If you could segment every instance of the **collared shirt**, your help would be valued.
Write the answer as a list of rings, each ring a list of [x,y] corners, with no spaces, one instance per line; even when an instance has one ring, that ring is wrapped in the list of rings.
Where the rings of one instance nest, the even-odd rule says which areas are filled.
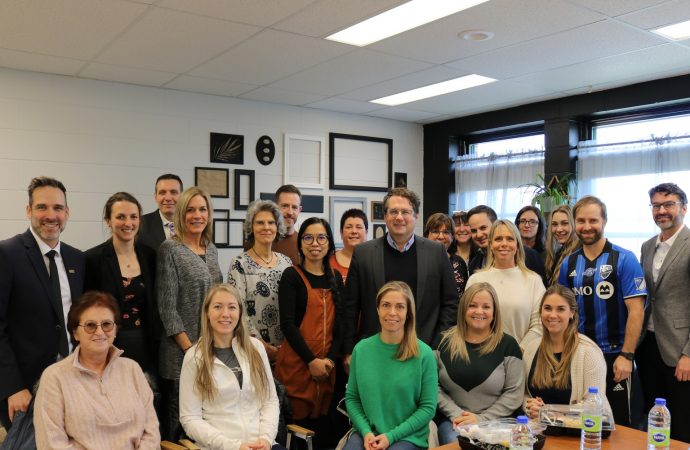
[[[392,238],[388,232],[386,235],[386,239],[389,245],[393,248],[401,252],[401,253],[404,252],[408,251],[411,247],[415,240],[415,234],[413,233],[411,237],[406,243],[403,247],[402,251],[398,250],[398,246],[397,245]]]
[[[52,250],[57,252],[55,259],[57,269],[60,283],[62,305],[63,311],[64,330],[67,335],[67,340],[70,353],[73,349],[70,339],[69,333],[67,330],[67,315],[72,304],[71,294],[69,281],[63,259],[61,255],[61,244],[59,241],[55,248],[52,248],[41,239],[35,232],[31,226],[29,228],[37,243],[45,264],[48,274],[50,274],[49,259],[46,254]]]
[[[667,255],[680,232],[685,227],[681,226],[670,238],[664,241],[661,241],[661,234],[657,235],[656,247],[652,263],[652,272],[654,283],[657,281],[660,269]],[[653,316],[650,316],[647,326],[648,330],[654,332]]]
[[[173,237],[172,236],[169,223],[170,224],[174,223],[173,222],[167,219],[159,209],[158,211],[159,213],[161,218],[164,232],[166,239],[170,239]]]

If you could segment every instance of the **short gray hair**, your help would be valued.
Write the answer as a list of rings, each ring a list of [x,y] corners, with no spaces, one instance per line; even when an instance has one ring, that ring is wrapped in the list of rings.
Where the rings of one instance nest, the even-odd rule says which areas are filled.
[[[253,222],[256,215],[260,212],[271,212],[277,224],[277,233],[275,241],[282,239],[285,235],[287,231],[284,222],[283,216],[279,208],[275,202],[267,200],[256,200],[249,205],[243,227],[245,240],[252,246],[254,242],[253,229]]]

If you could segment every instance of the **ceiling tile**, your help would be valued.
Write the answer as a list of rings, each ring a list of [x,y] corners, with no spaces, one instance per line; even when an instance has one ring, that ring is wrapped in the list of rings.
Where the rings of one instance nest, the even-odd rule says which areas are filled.
[[[478,55],[447,64],[447,66],[500,79],[505,79],[520,75],[627,52],[660,44],[664,42],[662,38],[630,27],[609,19],[517,45]],[[571,45],[575,41],[579,45]]]
[[[351,53],[334,59],[284,79],[272,84],[272,88],[291,89],[322,94],[326,96],[332,96],[403,75],[431,67],[429,64],[363,49],[359,49]]]
[[[668,2],[645,10],[624,15],[618,18],[619,20],[644,29],[650,29],[688,20],[690,20],[690,0],[679,0]]]
[[[247,93],[240,95],[241,98],[252,100],[300,106],[315,102],[324,98],[324,96],[318,94],[301,92],[294,90],[287,90],[268,87],[261,87]]]
[[[269,26],[292,15],[315,0],[293,0],[285,1],[263,0],[162,0],[156,5],[200,15],[260,26]]]
[[[379,109],[383,109],[381,105],[369,103],[369,102],[358,101],[341,98],[336,98],[334,97],[305,105],[306,107],[357,114],[362,114]]]
[[[585,7],[602,13],[612,17],[631,12],[643,9],[670,1],[668,0],[593,0],[570,0],[571,3]]]
[[[366,115],[383,118],[405,121],[411,122],[438,117],[438,114],[421,111],[411,110],[403,108],[396,107],[392,108],[386,108],[367,113]]]
[[[154,71],[150,70],[138,69],[99,63],[95,62],[87,65],[79,74],[79,76],[96,79],[142,85],[153,86],[160,86],[172,79],[177,75],[173,73]]]
[[[547,35],[604,19],[602,15],[567,3],[562,0],[534,0],[526,1],[504,0],[492,0],[464,11],[373,44],[368,48],[411,58],[440,64]],[[457,34],[470,30],[484,30],[494,32],[495,36],[490,40],[480,42],[466,41],[460,38]]]
[[[267,29],[243,42],[225,53],[191,71],[190,75],[261,85],[275,81],[303,70],[322,62],[353,51],[353,47],[317,38],[308,37],[285,32]]]
[[[256,85],[197,77],[182,75],[175,79],[165,85],[166,88],[203,93],[215,95],[228,96],[237,96],[255,89]]]
[[[86,62],[74,59],[30,53],[21,51],[16,51],[0,48],[0,66],[8,68],[30,71],[44,72],[62,75],[76,75]]]
[[[88,59],[93,57],[140,15],[148,9],[146,5],[121,1],[99,0],[62,0],[58,2],[42,0],[1,0],[0,5],[0,44],[3,48],[80,59]]]
[[[187,71],[217,55],[260,30],[256,27],[188,14],[166,9],[156,8],[147,14],[99,56],[96,60],[106,63],[146,69],[179,73]]]

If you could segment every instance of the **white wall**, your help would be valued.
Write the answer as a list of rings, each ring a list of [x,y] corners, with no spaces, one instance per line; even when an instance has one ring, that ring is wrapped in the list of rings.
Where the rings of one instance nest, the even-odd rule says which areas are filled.
[[[230,199],[214,199],[214,208],[234,209],[233,172],[235,168],[256,170],[256,197],[261,192],[272,192],[283,183],[283,134],[293,133],[324,137],[327,146],[329,132],[393,138],[393,171],[408,173],[408,186],[421,195],[423,131],[420,125],[384,119],[248,101],[238,99],[28,72],[0,69],[0,203],[5,206],[0,210],[0,240],[25,231],[28,225],[25,215],[27,200],[26,187],[32,177],[42,175],[55,177],[66,185],[71,216],[62,240],[86,250],[108,237],[101,220],[103,203],[112,193],[122,190],[135,194],[147,213],[156,207],[153,198],[154,182],[158,175],[169,172],[179,174],[186,187],[194,184],[194,166],[230,168]],[[209,135],[210,131],[244,135],[245,165],[210,164],[209,156]],[[276,146],[276,158],[268,167],[257,163],[255,149],[256,139],[265,134],[271,136]],[[369,201],[382,199],[383,193],[375,192],[303,189],[304,194],[325,195],[325,214],[328,219],[329,196],[365,196]],[[240,250],[220,249],[221,269],[226,274],[230,259]],[[244,218],[244,211],[232,211],[231,218]]]

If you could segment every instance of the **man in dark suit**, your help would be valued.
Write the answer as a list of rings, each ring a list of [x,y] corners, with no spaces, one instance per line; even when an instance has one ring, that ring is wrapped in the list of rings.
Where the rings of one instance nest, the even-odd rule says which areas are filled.
[[[493,224],[497,219],[497,214],[493,209],[485,205],[479,205],[474,207],[467,212],[467,222],[470,228],[473,240],[479,249],[474,256],[469,262],[468,267],[468,271],[470,276],[475,272],[483,268],[486,260],[486,254],[489,244],[489,233]],[[525,265],[540,276],[545,284],[546,277],[544,264],[539,255],[535,250],[525,246]]]
[[[158,209],[141,217],[140,229],[137,237],[138,241],[157,251],[161,243],[165,240],[171,238],[174,234],[173,219],[178,198],[183,189],[183,184],[179,176],[172,174],[165,174],[158,177],[155,184],[154,199],[158,205]]]
[[[653,219],[661,233],[647,241],[642,246],[641,261],[648,293],[648,300],[645,318],[647,326],[645,335],[635,354],[645,398],[645,411],[652,407],[655,397],[665,397],[673,419],[672,438],[690,442],[690,415],[687,408],[690,403],[690,231],[683,222],[687,209],[687,195],[676,184],[664,183],[652,188],[649,192]]]
[[[32,398],[32,389],[47,366],[67,356],[71,350],[66,325],[66,317],[72,302],[80,296],[83,288],[84,256],[82,252],[60,241],[60,235],[67,223],[69,216],[64,185],[57,180],[45,177],[33,178],[28,188],[29,198],[26,213],[30,221],[30,229],[0,243],[0,420],[7,429],[17,411],[26,411]]]
[[[349,332],[346,339],[344,353],[349,354],[357,341],[377,333],[380,327],[376,306],[376,295],[382,285],[390,281],[404,281],[410,286],[415,297],[417,334],[419,339],[434,347],[439,343],[440,333],[455,324],[458,299],[457,290],[448,255],[441,244],[413,234],[419,212],[420,202],[417,194],[405,188],[393,188],[384,198],[384,210],[387,232],[385,236],[366,242],[355,247],[347,279],[346,290],[348,294]],[[359,320],[359,330],[357,334],[357,320]]]

